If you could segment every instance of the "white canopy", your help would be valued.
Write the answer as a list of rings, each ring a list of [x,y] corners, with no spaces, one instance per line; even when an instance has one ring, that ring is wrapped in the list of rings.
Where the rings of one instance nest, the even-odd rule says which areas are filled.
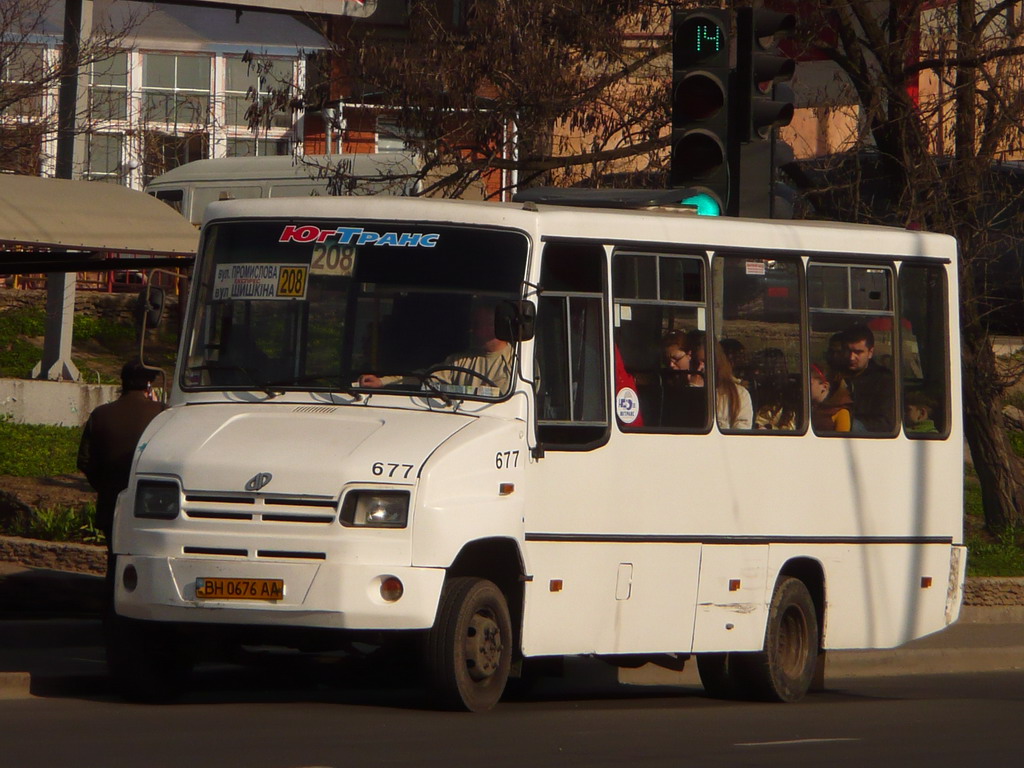
[[[198,245],[198,231],[182,216],[164,203],[147,194],[110,183],[81,181],[0,174],[0,246],[9,251],[12,246],[95,252],[115,252],[145,255],[194,256]],[[4,263],[0,259],[0,273]]]

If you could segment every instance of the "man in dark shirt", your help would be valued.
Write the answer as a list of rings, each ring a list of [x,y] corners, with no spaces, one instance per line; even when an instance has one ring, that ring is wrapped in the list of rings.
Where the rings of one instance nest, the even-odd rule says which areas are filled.
[[[873,360],[875,340],[872,331],[866,325],[854,325],[843,333],[845,355],[842,379],[853,400],[852,408],[853,432],[891,433],[895,422],[894,405],[894,380],[892,372]]]
[[[122,390],[119,400],[97,407],[91,414],[84,428],[78,454],[77,464],[97,494],[97,507],[96,524],[106,535],[109,552],[111,545],[111,533],[113,516],[118,494],[127,487],[132,463],[140,437],[152,419],[166,407],[153,399],[152,390],[153,372],[137,361],[124,364],[121,374]]]

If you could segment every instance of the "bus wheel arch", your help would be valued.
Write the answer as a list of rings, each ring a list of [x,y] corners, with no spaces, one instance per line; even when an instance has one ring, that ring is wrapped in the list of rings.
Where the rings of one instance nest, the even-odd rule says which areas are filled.
[[[507,603],[514,634],[514,648],[517,655],[520,644],[524,599],[524,576],[525,570],[521,551],[515,540],[508,538],[489,538],[469,542],[462,549],[447,570],[446,580],[456,577],[475,577],[489,580],[501,590]]]

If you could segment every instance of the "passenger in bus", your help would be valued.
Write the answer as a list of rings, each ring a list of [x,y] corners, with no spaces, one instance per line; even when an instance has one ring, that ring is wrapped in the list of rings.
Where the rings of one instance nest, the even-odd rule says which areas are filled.
[[[495,328],[495,305],[491,303],[480,303],[473,308],[470,315],[470,332],[474,345],[473,349],[448,356],[431,375],[432,380],[451,385],[477,388],[496,389],[498,394],[506,392],[514,375],[513,345],[496,337]],[[418,378],[393,376],[379,377],[374,374],[362,374],[357,381],[360,387],[378,388],[395,383],[410,384],[420,383]]]
[[[720,344],[716,342],[715,369],[716,413],[720,429],[753,429],[753,407],[749,391],[737,381],[733,374],[732,367]],[[688,332],[687,337],[688,346],[691,350],[691,370],[700,375],[700,384],[691,384],[695,386],[703,386],[706,362],[706,333],[700,330]]]
[[[732,367],[734,377],[749,391],[751,387],[751,365],[744,344],[737,339],[725,338],[719,342]]]
[[[894,425],[894,377],[890,370],[874,361],[875,342],[873,333],[866,325],[857,324],[846,330],[843,335],[845,357],[842,378],[853,400],[852,411],[853,424],[852,431],[886,433],[891,432]]]
[[[814,432],[850,432],[852,422],[850,408],[851,400],[845,388],[838,388],[833,392],[829,377],[821,367],[811,364],[810,391],[812,407],[811,419]]]
[[[905,411],[904,422],[905,431],[909,433],[939,433],[932,417],[937,407],[935,401],[923,391],[907,392],[904,398]]]
[[[793,388],[790,381],[785,353],[780,348],[768,347],[754,353],[751,375],[756,401],[755,424],[757,429],[778,430],[796,430],[798,408],[793,401]]]
[[[672,330],[663,337],[662,346],[664,367],[661,374],[662,392],[661,422],[663,426],[700,430],[706,428],[708,405],[703,384],[703,370],[694,370],[692,351],[687,333],[682,330]]]

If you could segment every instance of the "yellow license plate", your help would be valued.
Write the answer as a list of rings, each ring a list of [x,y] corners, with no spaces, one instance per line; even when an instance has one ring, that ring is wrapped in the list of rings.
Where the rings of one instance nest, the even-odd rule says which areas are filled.
[[[284,581],[279,579],[217,578],[196,578],[196,595],[198,599],[221,600],[254,600],[275,601],[283,599],[284,594]]]

